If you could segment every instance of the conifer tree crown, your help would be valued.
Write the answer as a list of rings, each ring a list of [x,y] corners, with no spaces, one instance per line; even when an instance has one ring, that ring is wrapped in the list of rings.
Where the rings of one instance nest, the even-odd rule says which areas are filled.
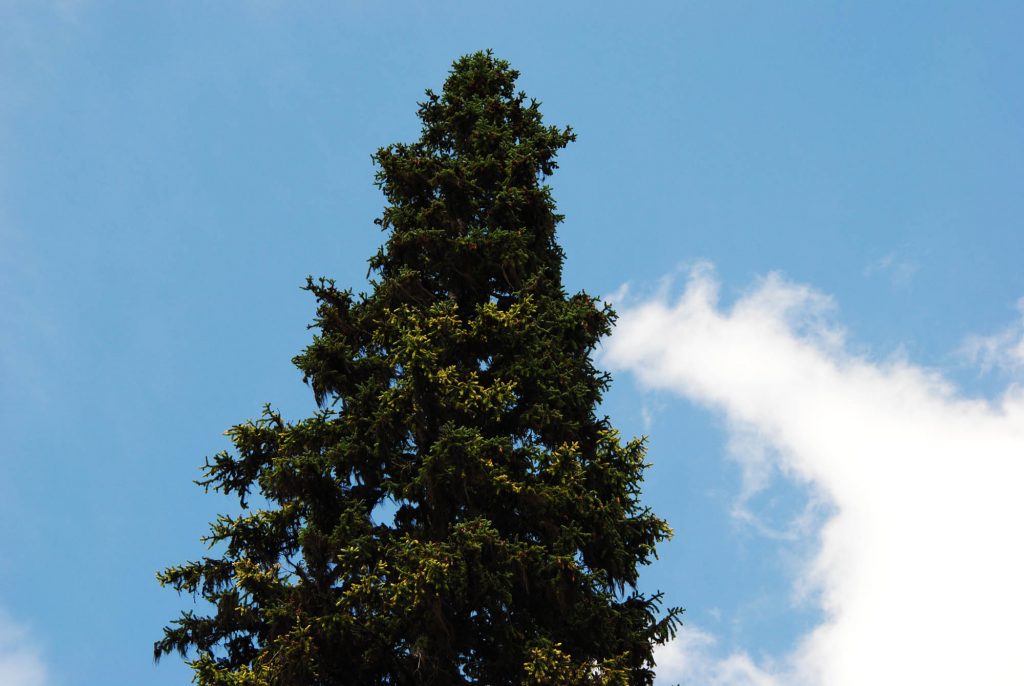
[[[653,684],[652,646],[671,637],[682,611],[673,608],[658,619],[659,597],[637,592],[638,567],[648,563],[671,529],[639,501],[645,452],[642,440],[624,441],[597,409],[610,378],[593,367],[592,353],[615,319],[611,309],[589,294],[566,295],[561,282],[562,253],[554,237],[560,217],[544,179],[556,170],[555,154],[576,137],[570,129],[544,126],[538,104],[515,90],[517,72],[487,51],[456,60],[440,95],[428,90],[419,108],[421,139],[378,150],[376,181],[389,202],[378,222],[388,240],[371,260],[372,291],[357,295],[325,278],[306,282],[318,303],[313,342],[295,360],[321,408],[310,418],[289,424],[273,411],[228,430],[235,449],[207,459],[203,487],[238,496],[243,514],[218,518],[205,539],[218,554],[164,570],[159,582],[211,602],[208,617],[185,611],[155,644],[156,657],[175,651],[189,657],[199,685],[386,685]],[[249,507],[254,493],[265,507]]]

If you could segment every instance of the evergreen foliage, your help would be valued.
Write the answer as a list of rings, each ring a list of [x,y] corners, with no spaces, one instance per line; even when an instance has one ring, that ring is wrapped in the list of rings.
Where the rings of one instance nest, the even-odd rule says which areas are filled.
[[[571,130],[543,125],[538,103],[515,90],[516,71],[487,51],[457,60],[440,94],[429,91],[419,109],[421,140],[379,149],[377,183],[389,201],[378,223],[387,234],[386,243],[371,261],[372,293],[355,295],[324,278],[307,282],[318,303],[314,341],[295,359],[321,408],[308,419],[289,424],[267,407],[262,418],[228,430],[235,449],[207,459],[201,486],[239,497],[241,516],[220,516],[205,539],[217,555],[164,570],[159,583],[210,601],[209,617],[185,611],[155,645],[156,658],[176,651],[188,659],[200,686],[297,685],[599,684],[646,685],[653,683],[652,645],[670,639],[682,610],[657,615],[660,596],[637,593],[638,566],[648,562],[671,529],[639,502],[645,452],[642,440],[624,441],[596,409],[610,378],[592,365],[593,349],[614,323],[611,309],[586,292],[567,297],[560,280],[563,254],[554,237],[560,217],[544,179],[556,169],[555,154],[575,138]],[[254,493],[265,507],[249,506]]]

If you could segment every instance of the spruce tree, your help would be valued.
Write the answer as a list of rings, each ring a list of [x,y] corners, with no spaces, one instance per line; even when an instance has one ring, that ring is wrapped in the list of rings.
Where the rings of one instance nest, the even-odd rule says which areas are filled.
[[[156,658],[175,651],[188,659],[200,686],[616,684],[636,686],[653,683],[652,647],[671,638],[681,610],[658,614],[660,596],[637,592],[638,566],[648,563],[671,529],[639,501],[645,454],[642,438],[624,441],[597,408],[610,377],[594,368],[592,353],[615,319],[611,308],[587,293],[565,294],[561,279],[563,253],[556,242],[557,212],[545,179],[556,169],[555,154],[576,137],[570,129],[544,126],[538,104],[514,88],[519,73],[487,51],[456,60],[440,95],[428,90],[418,110],[423,132],[418,142],[388,146],[376,152],[377,183],[389,202],[377,222],[386,233],[386,243],[371,260],[372,290],[357,295],[327,279],[309,280],[306,287],[318,301],[313,342],[294,359],[320,407],[312,417],[291,424],[274,411],[228,430],[234,449],[207,459],[201,486],[238,497],[242,514],[218,518],[205,540],[217,554],[160,572],[159,583],[207,600],[208,614],[181,613],[155,645]]]

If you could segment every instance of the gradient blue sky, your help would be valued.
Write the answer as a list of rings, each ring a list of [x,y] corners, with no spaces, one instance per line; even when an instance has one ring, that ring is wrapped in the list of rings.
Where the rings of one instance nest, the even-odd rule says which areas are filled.
[[[488,47],[522,71],[520,86],[540,101],[547,121],[579,132],[551,182],[562,213],[567,288],[609,295],[630,284],[624,312],[656,300],[665,279],[719,282],[722,311],[764,292],[767,274],[830,299],[827,332],[843,331],[841,360],[910,364],[957,385],[956,396],[995,400],[1021,378],[1014,359],[1018,299],[1024,296],[1024,87],[1024,6],[1010,2],[637,2],[601,7],[586,2],[194,3],[0,0],[0,551],[0,673],[24,686],[186,684],[190,673],[173,657],[153,667],[151,644],[185,602],[153,580],[157,568],[201,555],[206,522],[230,504],[193,486],[204,457],[226,446],[222,431],[272,402],[293,419],[308,413],[313,401],[288,360],[308,342],[313,303],[299,288],[308,273],[358,288],[365,284],[366,262],[383,238],[372,222],[383,206],[369,156],[378,147],[417,136],[416,102],[426,87],[439,88],[454,57]],[[747,655],[769,679],[795,680],[774,669],[828,613],[821,602],[793,597],[800,570],[818,544],[818,529],[789,527],[821,490],[816,479],[782,465],[754,493],[734,428],[751,420],[683,380],[671,389],[645,379],[640,366],[656,363],[620,352],[606,409],[625,434],[650,434],[649,501],[679,532],[644,578],[645,587],[664,589],[711,646],[701,660]]]

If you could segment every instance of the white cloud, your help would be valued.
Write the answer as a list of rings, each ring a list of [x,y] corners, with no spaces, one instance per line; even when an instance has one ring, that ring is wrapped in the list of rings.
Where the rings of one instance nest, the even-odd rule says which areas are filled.
[[[37,649],[30,641],[24,628],[18,625],[0,610],[0,684],[7,686],[42,686],[48,682],[47,672]]]
[[[656,648],[655,655],[659,683],[672,684],[689,684],[704,686],[781,686],[781,682],[774,676],[757,665],[744,653],[735,653],[723,659],[716,656],[714,649],[716,640],[712,635],[697,628],[685,627],[671,643]]]
[[[794,582],[794,590],[810,591],[820,604],[826,620],[806,635],[792,653],[759,665],[743,653],[714,658],[710,635],[686,632],[662,657],[666,666],[660,684],[861,686],[895,684],[1024,684],[1024,653],[1020,646],[1020,617],[1024,615],[1024,550],[1021,543],[1024,506],[1024,391],[1015,385],[992,401],[964,398],[943,376],[900,359],[874,361],[848,352],[842,330],[833,324],[831,299],[811,289],[770,275],[730,308],[719,306],[716,281],[706,265],[693,270],[684,292],[673,302],[664,292],[645,302],[618,304],[620,322],[605,349],[606,365],[632,371],[650,389],[669,389],[723,414],[732,430],[735,453],[755,478],[765,462],[808,487],[830,511],[823,525],[804,530],[816,547]]]

